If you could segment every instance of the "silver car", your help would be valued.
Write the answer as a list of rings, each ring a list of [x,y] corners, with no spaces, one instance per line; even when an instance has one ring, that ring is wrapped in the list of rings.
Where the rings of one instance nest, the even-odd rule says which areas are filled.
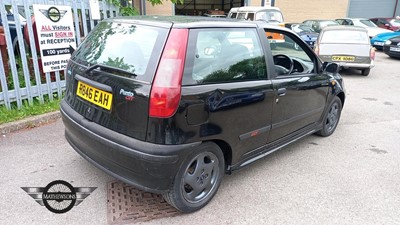
[[[337,26],[330,26],[323,29],[320,34],[315,49],[316,52],[324,62],[336,62],[343,68],[351,68],[360,69],[362,75],[366,76],[370,74],[370,69],[374,67],[374,63],[375,51],[370,44],[370,40],[366,29],[361,27],[353,26],[344,26],[341,25]]]

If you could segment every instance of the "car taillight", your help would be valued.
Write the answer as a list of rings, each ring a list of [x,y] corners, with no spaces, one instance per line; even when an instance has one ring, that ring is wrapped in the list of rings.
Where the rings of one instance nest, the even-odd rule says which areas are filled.
[[[371,60],[374,60],[375,56],[375,48],[371,48],[370,51],[370,56]]]
[[[170,33],[159,64],[157,70],[152,86],[150,97],[149,112],[149,117],[166,118],[171,117],[176,111],[179,105],[181,94],[181,86],[187,45],[188,33],[188,29],[172,29]]]

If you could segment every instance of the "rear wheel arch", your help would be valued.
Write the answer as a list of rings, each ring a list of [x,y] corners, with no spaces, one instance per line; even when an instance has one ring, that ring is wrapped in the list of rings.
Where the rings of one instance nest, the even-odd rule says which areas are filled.
[[[164,199],[170,204],[180,211],[188,213],[198,210],[209,203],[217,192],[225,172],[223,169],[225,165],[223,152],[215,142],[211,141],[206,141],[195,147],[191,153],[185,158],[176,175],[170,189],[163,194]]]
[[[230,168],[232,164],[232,150],[230,145],[226,142],[222,140],[211,140],[211,142],[213,142],[218,145],[220,149],[221,149],[224,156],[225,162],[225,173],[230,173]]]
[[[341,101],[342,105],[343,108],[345,101],[345,96],[344,92],[341,92],[337,94],[337,95]]]

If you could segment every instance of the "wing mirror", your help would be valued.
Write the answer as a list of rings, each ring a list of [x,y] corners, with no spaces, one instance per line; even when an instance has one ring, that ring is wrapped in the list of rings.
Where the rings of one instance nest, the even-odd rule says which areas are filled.
[[[335,74],[339,72],[340,68],[340,66],[336,63],[332,63],[324,62],[323,65],[323,71],[326,73]]]

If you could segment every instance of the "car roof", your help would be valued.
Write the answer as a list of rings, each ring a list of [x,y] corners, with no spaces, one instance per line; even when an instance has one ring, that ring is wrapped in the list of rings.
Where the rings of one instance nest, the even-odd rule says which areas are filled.
[[[354,20],[370,20],[367,18],[338,18],[341,19]]]
[[[366,30],[364,27],[349,25],[331,25],[333,26],[328,26],[323,29],[323,32],[328,31],[337,30],[341,30],[358,31],[367,32],[367,28]]]
[[[245,6],[241,7],[237,7],[231,8],[230,12],[256,12],[266,10],[272,9],[275,10],[279,11],[281,10],[277,7],[269,6]]]
[[[303,23],[307,21],[314,21],[319,22],[326,21],[330,21],[337,22],[333,19],[306,19],[308,20],[304,20]]]
[[[205,17],[203,16],[135,16],[127,17],[116,17],[107,19],[106,21],[128,23],[132,23],[139,24],[148,25],[167,28],[173,27],[180,28],[196,28],[219,27],[240,27],[244,28],[249,27],[258,27],[278,29],[282,30],[286,30],[286,28],[267,23],[263,21],[247,21],[228,18]]]
[[[389,20],[394,19],[396,18],[386,17],[376,17],[372,18],[369,19],[382,19]]]

